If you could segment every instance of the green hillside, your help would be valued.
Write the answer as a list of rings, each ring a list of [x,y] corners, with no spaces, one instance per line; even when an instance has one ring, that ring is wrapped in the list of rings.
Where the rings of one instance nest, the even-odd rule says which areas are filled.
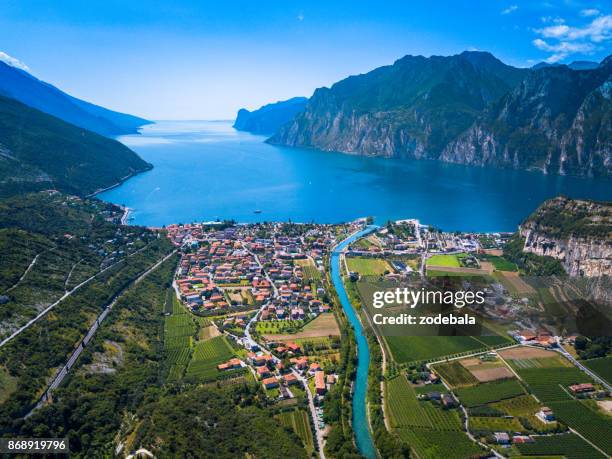
[[[90,194],[100,189],[111,186],[132,175],[150,169],[152,166],[143,160],[135,153],[121,143],[67,123],[23,104],[15,100],[0,96],[0,198],[26,192],[53,188],[65,192],[82,196]]]

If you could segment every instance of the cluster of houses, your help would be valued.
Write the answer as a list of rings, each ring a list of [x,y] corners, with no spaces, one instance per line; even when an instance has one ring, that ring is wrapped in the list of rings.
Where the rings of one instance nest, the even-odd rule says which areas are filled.
[[[284,224],[236,225],[221,229],[197,224],[184,225],[170,225],[167,229],[168,235],[174,244],[184,249],[177,275],[176,286],[181,299],[191,310],[222,310],[237,303],[248,304],[257,307],[266,305],[261,315],[260,320],[303,319],[307,316],[329,311],[329,306],[319,299],[325,292],[322,286],[305,280],[303,265],[294,261],[300,260],[313,265],[311,269],[323,270],[323,259],[336,239],[333,226],[319,225],[304,225],[303,230],[296,235],[287,235]],[[240,302],[240,295],[230,300],[229,293],[231,289],[249,291]]]
[[[551,348],[556,346],[557,342],[555,337],[549,330],[542,329],[535,332],[531,330],[521,330],[514,333],[513,337],[522,344],[535,345],[546,348]]]
[[[330,386],[336,383],[337,376],[333,374],[326,375],[318,362],[309,362],[308,358],[301,356],[303,357],[295,357],[290,359],[290,362],[299,373],[306,377],[310,376],[314,378],[314,382],[315,394],[319,397],[323,397],[328,391]]]

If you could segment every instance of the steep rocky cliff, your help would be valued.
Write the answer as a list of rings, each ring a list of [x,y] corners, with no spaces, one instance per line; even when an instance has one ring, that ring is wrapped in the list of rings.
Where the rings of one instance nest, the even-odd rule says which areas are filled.
[[[549,173],[580,175],[612,175],[612,58],[605,59],[596,69],[575,70],[563,65],[530,70],[507,66],[490,54],[482,52],[465,52],[459,55],[447,57],[406,56],[392,65],[376,69],[366,74],[350,77],[335,84],[330,88],[317,89],[304,110],[268,140],[273,143],[372,156],[437,159],[449,162],[539,170]]]
[[[490,54],[482,52],[465,52],[459,55],[447,57],[406,56],[390,66],[381,67],[366,74],[350,77],[335,84],[330,88],[317,89],[303,112],[278,131],[269,141],[278,144],[312,147],[324,150],[388,157],[436,158],[447,144],[468,128],[486,106],[499,98],[520,82],[528,70],[507,66]]]
[[[599,277],[612,275],[612,204],[581,200],[574,200],[562,197],[545,201],[520,227],[520,235],[526,240],[522,251],[539,255],[552,257],[561,261],[566,271],[570,276],[579,277]]]
[[[439,158],[445,161],[481,165],[492,165],[528,169],[537,169],[547,173],[596,176],[612,174],[612,58],[607,58],[597,69],[576,71],[564,66],[548,67],[533,71],[513,90],[496,103],[492,104],[468,129],[446,147]]]

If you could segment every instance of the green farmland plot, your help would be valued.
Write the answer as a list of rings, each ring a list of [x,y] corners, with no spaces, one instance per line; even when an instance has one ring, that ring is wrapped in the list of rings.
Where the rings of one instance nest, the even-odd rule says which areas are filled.
[[[457,268],[461,267],[458,256],[456,255],[434,255],[427,259],[426,265],[429,266],[453,267],[457,267]]]
[[[562,402],[554,402],[549,404],[558,419],[574,429],[580,434],[604,451],[609,455],[612,455],[612,419],[592,410],[584,403],[577,400]]]
[[[525,429],[517,418],[508,419],[501,417],[475,417],[473,416],[469,418],[470,431],[475,432],[475,431],[484,432],[495,432],[504,431],[509,433],[518,432],[525,432]]]
[[[496,381],[463,388],[458,388],[455,392],[463,404],[467,407],[474,407],[506,399],[525,394],[524,390],[520,383],[515,379]]]
[[[528,385],[534,395],[540,400],[545,403],[549,403],[553,401],[558,401],[571,400],[572,398],[567,392],[566,387],[570,385],[579,383],[590,382],[590,378],[575,367],[553,367],[551,368],[533,368],[517,369],[518,373],[521,377]]]
[[[386,382],[386,396],[387,408],[390,418],[391,427],[406,427],[411,426],[432,427],[428,417],[416,397],[416,394],[404,375],[400,375]]]
[[[467,386],[477,384],[478,380],[458,361],[452,361],[450,362],[436,365],[432,368],[452,387]]]
[[[376,276],[384,274],[386,272],[393,272],[393,270],[387,261],[382,259],[374,258],[348,257],[346,260],[350,271],[357,272],[363,276]]]
[[[612,357],[608,356],[584,361],[582,363],[589,368],[598,375],[612,385]]]
[[[490,404],[491,407],[501,411],[512,416],[526,416],[533,415],[539,410],[541,405],[530,395],[520,395],[522,396],[515,397]]]
[[[484,452],[478,445],[470,440],[464,432],[458,431],[441,431],[425,428],[413,427],[415,428],[408,428],[396,429],[399,436],[409,444],[416,452],[420,459],[466,459],[476,457]]]
[[[311,454],[314,450],[314,442],[308,413],[302,409],[297,409],[292,411],[283,412],[276,416],[280,423],[284,426],[292,430],[302,441],[308,453]]]
[[[224,336],[220,336],[204,341],[200,341],[195,344],[193,354],[187,370],[186,376],[196,378],[203,381],[208,381],[214,379],[221,374],[216,366],[230,359],[234,356],[234,352]]]
[[[576,435],[571,433],[549,436],[534,436],[534,442],[516,445],[521,454],[527,456],[544,456],[557,455],[562,456],[568,459],[592,459],[605,458],[605,456],[597,451],[593,447]]]
[[[386,336],[384,339],[386,340],[394,360],[398,363],[406,363],[420,361],[436,360],[448,356],[452,356],[468,352],[473,352],[487,349],[480,341],[468,336]]]

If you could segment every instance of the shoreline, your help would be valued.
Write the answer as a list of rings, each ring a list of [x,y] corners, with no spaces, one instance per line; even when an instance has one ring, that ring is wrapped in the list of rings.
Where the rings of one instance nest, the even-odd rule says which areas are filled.
[[[152,170],[154,167],[152,164],[148,163],[150,167],[137,172],[131,173],[122,178],[117,182],[107,187],[98,189],[91,193],[85,196],[85,198],[91,198],[95,197],[99,194],[108,191],[117,187],[121,185],[131,178],[148,171]],[[111,201],[106,201],[109,202]]]

